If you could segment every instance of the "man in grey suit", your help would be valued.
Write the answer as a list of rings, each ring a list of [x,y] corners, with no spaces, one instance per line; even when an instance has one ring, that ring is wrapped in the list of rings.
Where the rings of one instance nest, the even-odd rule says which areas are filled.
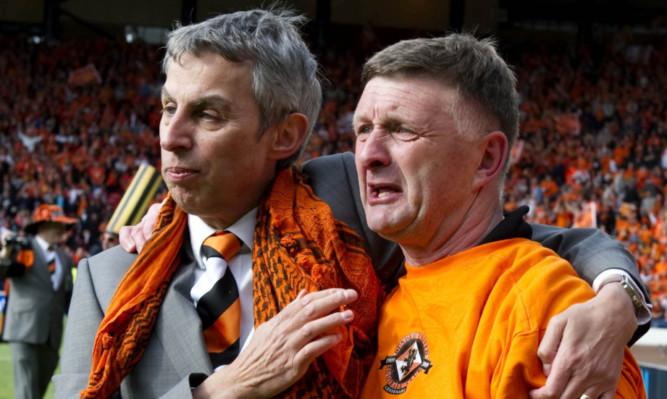
[[[58,246],[64,239],[67,225],[75,223],[76,219],[65,217],[60,206],[43,204],[34,212],[31,224],[26,227],[26,231],[32,234],[29,238],[12,240],[12,248],[5,248],[6,253],[0,271],[0,278],[3,274],[9,281],[9,295],[6,311],[3,339],[9,342],[13,361],[15,398],[42,399],[58,361],[63,327],[63,319],[72,287],[71,269],[74,265],[70,256]]]
[[[344,313],[336,313],[320,320],[318,316],[328,314],[322,302],[336,305],[351,302],[351,297],[339,292],[331,298],[306,296],[290,304],[276,317],[252,330],[246,339],[247,343],[235,361],[221,369],[214,369],[203,348],[201,326],[189,294],[195,280],[197,257],[196,244],[184,241],[181,252],[181,265],[175,272],[161,306],[152,335],[138,364],[123,380],[120,386],[120,395],[127,397],[234,397],[249,393],[253,397],[273,396],[300,378],[312,359],[332,342],[297,339],[300,334],[313,335],[314,327],[349,322]],[[225,77],[245,58],[235,54],[217,55],[227,42],[262,40],[263,23],[275,18],[264,12],[252,11],[215,18],[223,23],[201,33],[196,51],[189,47],[182,59],[199,66],[189,73],[179,70],[188,63],[166,64],[167,80],[163,94],[164,115],[161,130],[163,163],[175,154],[218,150],[214,153],[202,153],[205,158],[228,160],[237,171],[253,167],[248,158],[263,160],[265,152],[250,145],[247,137],[235,133],[234,142],[222,136],[216,137],[216,126],[248,124],[250,133],[257,122],[247,118],[241,122],[233,104],[244,99],[248,86],[236,87],[234,100],[211,102],[204,88],[215,94],[218,87],[215,83],[224,79],[208,81],[195,72],[208,70],[206,60],[223,64],[216,66]],[[115,248],[81,263],[66,333],[62,374],[55,376],[56,397],[69,398],[85,388],[88,381],[95,336],[116,288],[136,256]],[[329,204],[335,217],[345,222],[364,239],[378,275],[387,288],[395,284],[402,262],[399,249],[368,230],[358,198],[358,187],[351,153],[309,162],[304,168],[315,193]],[[256,206],[256,200],[247,201],[258,191],[253,185],[231,193],[214,190],[207,192],[193,182],[200,170],[192,167],[172,167],[168,161],[163,173],[172,193],[192,209],[187,211],[204,219],[208,213],[221,209]],[[298,96],[303,89],[297,75],[271,80],[253,82],[253,90],[288,80],[279,97]],[[229,175],[220,168],[216,183],[230,191],[230,185],[247,184],[247,179]],[[258,29],[239,35],[234,28],[234,21],[243,21],[258,15],[262,17],[251,24]],[[252,222],[250,227],[239,231],[247,255],[255,234]],[[186,240],[201,242],[196,220],[190,218]],[[196,101],[184,101],[180,92],[184,87],[203,97]],[[570,235],[558,231],[549,234],[553,240],[568,244]],[[608,240],[598,245],[623,254],[622,248]],[[254,214],[237,212],[231,222],[254,218]],[[140,247],[143,242],[141,226],[131,233]],[[175,31],[174,37],[184,30],[211,26],[206,22]],[[208,134],[199,136],[189,131],[209,126]],[[262,107],[267,101],[261,94],[254,94],[254,101]],[[583,252],[570,245],[563,249],[575,256]],[[628,267],[627,258],[623,261],[603,266]],[[591,260],[596,251],[592,250],[583,257],[572,260]],[[308,115],[308,130],[312,129],[316,113]],[[171,39],[166,48],[168,53],[179,43]],[[634,330],[636,318],[623,321]],[[283,26],[272,30],[272,35],[282,35]],[[625,305],[629,300],[626,296],[615,299]],[[621,349],[609,349],[603,353],[622,353]],[[610,321],[593,320],[606,327]],[[288,164],[295,159],[284,152]],[[303,146],[306,134],[297,139]],[[260,116],[251,110],[244,115]],[[260,187],[263,192],[266,184],[255,182]],[[281,103],[277,101],[270,106],[277,108]],[[151,231],[152,223],[143,225]],[[244,301],[253,304],[251,296]],[[312,310],[321,311],[313,317]],[[576,237],[588,236],[583,232]]]
[[[255,234],[262,226],[283,235],[281,226],[261,217],[267,214],[275,188],[292,189],[299,183],[285,184],[285,176],[292,176],[290,166],[300,155],[320,109],[321,95],[316,62],[297,30],[303,19],[283,10],[254,10],[215,17],[199,24],[182,27],[171,33],[163,66],[167,78],[162,91],[163,114],[160,126],[163,177],[170,190],[168,221],[165,230],[182,234],[154,240],[138,257],[117,246],[80,263],[65,335],[61,373],[54,377],[56,398],[73,398],[85,389],[85,397],[172,398],[220,396],[271,397],[292,386],[285,397],[304,397],[305,393],[329,387],[334,395],[348,388],[336,373],[347,365],[351,356],[357,359],[361,329],[358,325],[350,334],[343,325],[356,323],[359,313],[338,309],[368,294],[360,287],[356,290],[337,288],[318,290],[316,286],[326,286],[326,274],[304,278],[301,270],[273,284],[265,282],[260,290],[254,289],[258,251],[268,250],[271,261],[277,256],[283,269],[291,271],[290,253],[301,254],[300,261],[324,256],[327,263],[313,265],[312,270],[333,271],[326,265],[339,263],[323,253],[301,253],[301,248],[312,245],[314,238],[290,240],[294,230],[273,246],[259,245]],[[234,276],[240,304],[239,355],[230,365],[210,357],[193,291],[209,272],[202,243],[220,231],[235,234],[241,243],[239,252],[224,259],[223,267]],[[140,300],[127,314],[116,296],[126,296],[133,279],[123,279],[127,273],[173,270],[157,286],[150,300]],[[252,305],[260,293],[264,296],[281,293],[278,316],[258,326],[266,308]],[[336,345],[345,347],[355,341],[353,348],[332,367],[318,356]],[[355,271],[367,282],[374,282],[379,297],[380,289],[368,259],[368,270],[354,263]],[[153,259],[173,250],[175,256],[166,261],[151,261],[147,269],[130,265],[143,264],[147,251]],[[131,326],[118,332],[116,314],[133,321]],[[117,344],[114,338],[129,335],[134,339]],[[348,228],[337,224],[335,230],[350,236]],[[360,389],[361,376],[352,381],[352,389]],[[127,347],[137,348],[141,355],[123,352]],[[116,350],[100,360],[97,355],[110,349]],[[373,307],[379,301],[370,297],[364,302]],[[314,201],[299,195],[299,203]],[[158,312],[153,311],[152,303],[160,303]],[[370,347],[363,356],[370,362]],[[134,342],[136,327],[142,331]],[[348,287],[349,275],[340,287]],[[293,390],[301,383],[305,391]],[[358,375],[362,366],[350,371]]]

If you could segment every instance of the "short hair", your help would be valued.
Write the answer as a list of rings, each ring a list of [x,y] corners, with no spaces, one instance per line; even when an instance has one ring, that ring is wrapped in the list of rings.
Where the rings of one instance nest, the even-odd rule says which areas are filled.
[[[273,8],[268,10],[257,9],[220,15],[196,24],[178,27],[169,33],[162,67],[165,74],[173,61],[178,61],[182,55],[188,53],[197,57],[208,53],[217,54],[229,61],[238,63],[250,62],[252,66],[252,79],[251,90],[260,112],[260,135],[273,125],[283,121],[293,112],[303,113],[308,119],[308,129],[306,137],[298,150],[291,156],[278,162],[278,169],[286,168],[296,161],[302,154],[317,118],[322,100],[321,88],[317,73],[318,64],[300,34],[300,28],[306,21],[305,17],[292,14],[290,10]]]
[[[511,69],[497,52],[495,42],[492,38],[478,39],[468,33],[452,33],[443,37],[414,39],[401,41],[382,50],[367,61],[362,70],[362,82],[364,86],[374,77],[423,77],[432,78],[454,88],[464,100],[468,100],[490,114],[491,119],[499,123],[500,130],[507,136],[510,149],[518,135],[519,113],[519,98],[516,89],[516,77]],[[506,161],[505,172],[509,166]]]

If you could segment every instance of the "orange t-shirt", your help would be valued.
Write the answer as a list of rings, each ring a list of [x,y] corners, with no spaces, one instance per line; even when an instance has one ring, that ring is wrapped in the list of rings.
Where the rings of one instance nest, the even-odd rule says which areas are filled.
[[[577,276],[571,266],[552,251],[526,239],[516,238],[481,245],[421,267],[406,266],[407,272],[382,306],[378,331],[378,350],[375,361],[364,387],[361,398],[431,398],[436,397],[459,398],[527,398],[530,390],[544,385],[545,381],[537,350],[549,320],[573,304],[583,302],[593,297],[593,290]],[[630,351],[626,349],[622,373],[617,389],[616,398],[646,398],[639,368]]]

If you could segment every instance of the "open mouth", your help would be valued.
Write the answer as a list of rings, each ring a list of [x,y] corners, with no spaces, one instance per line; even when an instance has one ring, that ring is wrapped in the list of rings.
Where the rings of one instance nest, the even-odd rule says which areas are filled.
[[[393,192],[395,192],[394,190],[384,189],[386,188],[381,188],[377,190],[375,190],[375,196],[378,198],[383,198],[389,195]]]
[[[394,194],[400,193],[401,191],[399,188],[392,185],[388,185],[382,184],[383,185],[375,184],[369,184],[371,198],[378,199],[383,199],[388,198]]]

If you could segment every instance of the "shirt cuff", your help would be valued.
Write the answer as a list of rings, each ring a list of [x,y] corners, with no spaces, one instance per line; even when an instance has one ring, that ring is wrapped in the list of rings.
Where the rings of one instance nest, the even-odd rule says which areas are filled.
[[[637,313],[637,317],[638,325],[643,325],[649,323],[652,317],[652,305],[648,304],[642,290],[639,288],[631,275],[622,269],[616,269],[612,268],[604,271],[597,275],[593,282],[592,287],[596,294],[604,284],[603,284],[610,276],[617,275],[626,276],[629,282],[638,293],[641,300],[642,306]]]

